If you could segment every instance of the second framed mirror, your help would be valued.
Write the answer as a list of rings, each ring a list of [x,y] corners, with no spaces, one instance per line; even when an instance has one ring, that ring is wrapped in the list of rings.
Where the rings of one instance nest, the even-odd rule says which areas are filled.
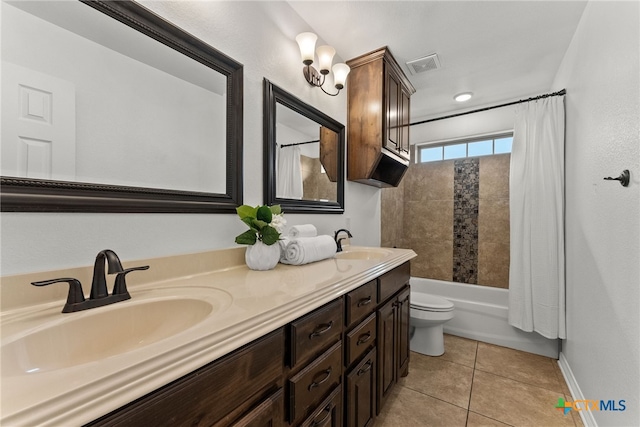
[[[345,126],[265,79],[264,80],[264,168],[266,176],[264,182],[264,203],[271,205],[280,204],[287,213],[335,213],[339,214],[344,212],[344,162]]]

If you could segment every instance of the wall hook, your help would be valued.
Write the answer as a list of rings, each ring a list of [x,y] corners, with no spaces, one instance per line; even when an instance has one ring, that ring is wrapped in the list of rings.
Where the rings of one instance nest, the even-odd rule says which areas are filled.
[[[609,177],[605,177],[604,180],[616,180],[620,181],[621,185],[625,187],[629,186],[630,178],[630,173],[628,169],[624,169],[620,176],[616,178]]]

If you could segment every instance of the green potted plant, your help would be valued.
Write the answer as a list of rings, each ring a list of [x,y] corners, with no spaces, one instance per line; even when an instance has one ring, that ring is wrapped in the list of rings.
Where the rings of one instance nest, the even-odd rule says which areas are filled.
[[[235,209],[243,222],[250,227],[248,230],[239,235],[235,239],[235,243],[248,245],[245,254],[245,260],[249,268],[255,270],[269,270],[274,268],[277,264],[280,258],[280,245],[277,244],[286,223],[280,205],[269,206],[265,205],[253,207],[248,205],[243,205]]]

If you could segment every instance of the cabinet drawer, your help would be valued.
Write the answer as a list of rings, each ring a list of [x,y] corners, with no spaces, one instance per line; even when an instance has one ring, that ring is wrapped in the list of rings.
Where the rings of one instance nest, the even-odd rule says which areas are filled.
[[[343,413],[342,412],[342,385],[338,385],[331,393],[317,408],[310,416],[301,423],[301,427],[338,427],[342,426]]]
[[[284,364],[284,330],[279,330],[255,341],[250,344],[179,379],[89,424],[92,425],[111,426],[209,426],[219,423],[226,425],[235,418],[238,410],[243,412],[259,403],[270,390],[281,386]]]
[[[289,364],[292,368],[299,364],[309,360],[317,355],[334,342],[339,340],[341,336],[343,324],[343,306],[342,297],[295,321],[290,324],[290,335],[291,343]]]
[[[348,366],[357,360],[371,345],[375,343],[376,335],[376,314],[372,313],[369,317],[362,321],[358,326],[345,335],[345,340],[346,361],[345,365]]]
[[[303,416],[309,408],[321,401],[333,387],[340,383],[342,372],[342,349],[341,342],[338,342],[309,365],[289,380],[290,402],[290,406],[289,410],[290,416],[289,421],[294,421]]]
[[[355,323],[374,310],[377,304],[377,280],[375,279],[350,292],[346,296],[346,325],[349,326]]]
[[[239,420],[232,424],[233,427],[255,427],[276,426],[280,426],[284,424],[284,393],[282,387],[279,390],[270,396]]]
[[[406,262],[393,270],[386,273],[379,277],[378,281],[379,285],[378,296],[378,301],[383,302],[401,289],[404,285],[408,283],[410,279],[410,263]]]
[[[342,426],[342,385],[338,385],[331,393],[318,407],[309,417],[300,424],[300,427],[338,427]]]

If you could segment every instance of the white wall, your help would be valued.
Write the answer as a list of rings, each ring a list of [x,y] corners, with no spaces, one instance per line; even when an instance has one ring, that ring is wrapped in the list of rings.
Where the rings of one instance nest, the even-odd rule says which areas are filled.
[[[504,131],[513,131],[515,106],[509,106],[452,118],[440,120],[423,124],[413,126],[410,130],[410,144],[418,144],[430,142],[438,142],[453,139],[464,138],[489,134]],[[422,119],[412,119],[413,122],[417,122]]]
[[[263,173],[262,169],[262,81],[264,77],[346,125],[346,92],[332,98],[308,85],[303,79],[298,47],[294,39],[299,32],[311,30],[285,2],[167,2],[145,1],[146,6],[244,64],[244,202],[251,205],[262,204]],[[1,274],[6,275],[78,266],[91,265],[98,250],[112,248],[125,260],[194,252],[235,246],[234,237],[246,229],[235,215],[172,214],[2,213],[0,218],[1,234]],[[290,224],[314,223],[322,234],[347,226],[354,235],[353,244],[379,246],[380,238],[380,195],[378,189],[347,181],[345,191],[345,215],[286,215]]]
[[[598,425],[640,426],[640,351],[639,347],[640,337],[640,231],[640,142],[639,29],[640,15],[638,2],[589,2],[555,79],[554,90],[566,88],[566,217],[567,337],[562,350],[585,399],[627,400],[625,412],[595,411],[591,413]],[[631,184],[626,189],[616,182],[602,181],[605,176],[618,176],[623,169],[631,170]]]

